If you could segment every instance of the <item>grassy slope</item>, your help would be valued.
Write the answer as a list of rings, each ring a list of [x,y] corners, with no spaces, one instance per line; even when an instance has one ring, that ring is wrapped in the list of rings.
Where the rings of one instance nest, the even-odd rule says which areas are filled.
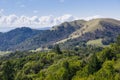
[[[102,47],[108,47],[110,45],[103,45],[101,37],[100,39],[92,40],[90,40],[85,44],[90,45]]]
[[[2,56],[6,54],[7,54],[11,53],[8,51],[2,52],[4,51],[0,51],[0,56]]]
[[[94,40],[90,40],[85,44],[90,45],[100,46],[104,46],[102,43],[102,39],[98,39]]]

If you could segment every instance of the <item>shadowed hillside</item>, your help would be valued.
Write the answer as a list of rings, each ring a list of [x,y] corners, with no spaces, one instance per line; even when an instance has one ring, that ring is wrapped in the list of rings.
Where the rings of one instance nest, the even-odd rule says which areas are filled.
[[[54,26],[50,29],[52,30],[33,30],[29,28],[19,28],[6,33],[0,33],[0,41],[1,47],[0,45],[0,50],[28,50],[40,48],[44,47],[48,47],[49,45],[58,44],[62,44],[64,43],[63,47],[68,47],[64,45],[66,45],[70,46],[71,45],[78,46],[74,44],[80,44],[84,42],[84,44],[91,40],[101,39],[101,43],[100,44],[104,45],[108,45],[112,42],[114,42],[116,37],[120,34],[120,21],[114,19],[104,18],[98,18],[100,19],[95,19],[87,21],[82,20],[78,20],[70,22],[66,22],[56,26]]]

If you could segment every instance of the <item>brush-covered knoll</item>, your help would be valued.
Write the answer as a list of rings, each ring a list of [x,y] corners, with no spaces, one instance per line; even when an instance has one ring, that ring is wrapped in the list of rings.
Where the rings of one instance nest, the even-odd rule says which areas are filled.
[[[86,22],[83,27],[79,29],[74,32],[67,38],[58,42],[58,43],[60,42],[65,43],[62,45],[66,45],[67,43],[68,47],[73,44],[74,46],[79,46],[80,43],[83,42],[87,43],[88,41],[93,40],[102,39],[101,43],[99,44],[105,45],[109,45],[109,44],[114,42],[116,38],[120,33],[120,21],[113,19],[103,18],[99,18],[101,19],[94,19]],[[76,45],[74,45],[75,43]]]
[[[37,48],[51,44],[52,44],[58,41],[66,38],[72,33],[83,26],[83,22],[84,23],[86,22],[82,20],[77,20],[79,21],[67,22],[63,23],[57,26],[55,26],[50,30],[43,31],[45,32],[43,34],[39,34],[35,36],[30,39],[28,39],[17,46],[13,47],[13,49],[24,50],[36,49]]]
[[[77,20],[79,21],[67,22],[63,23],[57,26],[55,26],[50,30],[34,30],[26,27],[20,28],[15,29],[5,33],[0,33],[0,50],[4,50],[4,51],[8,50],[12,51],[10,50],[26,50],[35,49],[40,47],[44,45],[50,44],[62,39],[67,38],[70,34],[83,26],[83,23],[86,21],[81,20]]]
[[[21,28],[18,28],[11,31],[5,33],[1,33],[0,36],[0,50],[5,50],[9,49],[9,48],[19,44],[20,43],[24,41],[29,38],[30,38],[35,35],[38,34],[40,34],[42,31],[35,30],[25,27]]]
[[[79,20],[74,21],[70,22],[66,22],[61,24],[57,26],[52,27],[52,29],[47,31],[46,32],[46,33],[39,35],[35,36],[32,38],[28,40],[27,40],[16,47],[16,49],[24,50],[35,49],[41,47],[45,47],[49,45],[53,45],[53,43],[58,43],[58,44],[62,42],[64,44],[61,46],[66,47],[64,46],[68,47],[66,46],[67,44],[69,48],[71,46],[78,46],[73,44],[80,44],[84,42],[87,43],[87,41],[91,40],[102,39],[101,41],[102,43],[100,44],[106,45],[110,44],[110,43],[115,41],[115,39],[118,35],[119,33],[120,35],[120,21],[114,19],[104,18],[100,18],[98,19],[94,19],[89,21]]]
[[[64,29],[65,28],[66,29],[70,27],[72,27],[76,30],[82,27],[83,27],[84,23],[86,23],[86,21],[84,20],[74,20],[76,21],[69,22],[65,22],[59,25],[55,26],[52,27],[52,30],[57,30],[63,28]]]
[[[93,33],[92,32],[94,33],[96,31],[105,31],[111,29],[109,30],[114,29],[120,28],[120,21],[113,19],[105,18],[101,18],[99,19],[95,19],[87,21],[84,25],[85,26],[76,31],[72,34],[71,33],[71,38],[73,34],[74,37],[75,35],[78,36],[76,35],[81,36],[82,35],[86,33],[91,33],[89,32]],[[81,34],[81,35],[80,35],[80,34]]]
[[[101,45],[108,45],[113,42],[114,42],[116,37],[120,34],[120,21],[114,19],[104,18],[97,18],[99,19],[94,19],[87,21],[81,20],[77,20],[70,22],[65,22],[59,25],[52,27],[51,30],[35,30],[28,28],[19,28],[6,33],[0,33],[0,50],[23,50],[31,50],[35,49],[40,48],[40,49],[45,47],[45,48],[56,43],[58,44],[63,43],[61,46],[64,47],[81,46],[82,43],[86,44],[88,41],[93,40],[101,39]]]

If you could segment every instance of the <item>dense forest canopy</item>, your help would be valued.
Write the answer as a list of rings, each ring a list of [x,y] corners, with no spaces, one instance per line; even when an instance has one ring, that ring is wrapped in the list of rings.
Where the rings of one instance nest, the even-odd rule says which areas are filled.
[[[45,52],[20,52],[18,51],[14,53],[12,53],[6,56],[0,58],[0,80],[120,80],[120,37],[119,35],[116,42],[112,44],[108,47],[103,48],[92,46],[79,47],[75,48],[72,50],[61,50],[58,44],[55,48],[53,50]]]

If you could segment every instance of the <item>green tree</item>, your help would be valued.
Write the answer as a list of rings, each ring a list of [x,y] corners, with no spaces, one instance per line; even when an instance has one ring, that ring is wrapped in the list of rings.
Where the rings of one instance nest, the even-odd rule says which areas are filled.
[[[54,50],[57,54],[62,54],[62,50],[61,52],[59,45],[55,45]]]
[[[4,80],[14,80],[14,70],[13,66],[10,61],[7,61],[4,66],[3,71],[4,78],[3,76]]]
[[[116,42],[119,46],[120,44],[120,34],[117,38]]]
[[[100,62],[97,57],[96,54],[93,54],[90,61],[88,65],[89,74],[92,74],[100,69],[100,66],[101,68]]]
[[[95,76],[95,80],[116,80],[114,78],[115,74],[115,70],[113,66],[114,62],[115,61],[112,61],[108,60],[110,61],[105,61],[103,64],[101,69],[96,73],[95,74],[94,78]],[[117,76],[116,77],[117,79]]]
[[[116,56],[114,52],[111,48],[106,48],[99,54],[99,58],[102,63],[106,60],[111,60],[115,58]]]

